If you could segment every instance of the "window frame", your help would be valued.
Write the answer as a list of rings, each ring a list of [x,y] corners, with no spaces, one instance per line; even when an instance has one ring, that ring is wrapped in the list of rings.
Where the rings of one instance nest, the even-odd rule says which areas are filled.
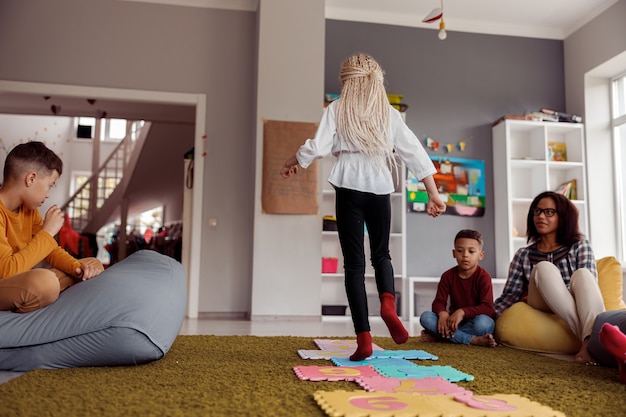
[[[615,173],[615,180],[616,202],[617,206],[616,213],[616,219],[619,227],[618,250],[621,262],[626,262],[626,165],[622,156],[626,156],[626,72],[618,75],[610,79],[610,102],[611,116],[610,121],[611,137],[613,148],[613,161]],[[620,130],[624,133],[620,135]]]

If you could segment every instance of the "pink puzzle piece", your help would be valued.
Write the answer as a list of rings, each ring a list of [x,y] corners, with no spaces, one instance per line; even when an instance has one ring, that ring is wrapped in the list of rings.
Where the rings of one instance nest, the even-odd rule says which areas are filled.
[[[390,378],[382,376],[360,376],[355,380],[359,385],[368,391],[376,391],[414,393],[426,395],[432,395],[436,394],[449,395],[465,393],[466,390],[454,383],[448,381],[441,377],[429,377],[420,379],[410,378],[403,379],[395,378]]]
[[[322,350],[350,350],[354,351],[357,347],[356,340],[347,340],[325,339],[314,339],[314,343]],[[384,350],[375,344],[372,344],[372,349],[375,350]]]
[[[300,380],[321,381],[354,381],[359,377],[367,377],[380,376],[373,367],[369,366],[343,367],[331,366],[299,366],[292,368]]]

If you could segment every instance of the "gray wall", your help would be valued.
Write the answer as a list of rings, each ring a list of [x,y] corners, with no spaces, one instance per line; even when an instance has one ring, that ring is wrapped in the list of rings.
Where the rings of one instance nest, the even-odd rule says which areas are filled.
[[[504,114],[521,114],[547,107],[563,110],[565,101],[563,74],[563,42],[559,41],[462,33],[448,31],[448,39],[440,41],[435,30],[341,21],[327,20],[325,92],[339,93],[340,86],[337,76],[339,66],[343,59],[354,52],[365,52],[374,56],[386,71],[387,93],[402,94],[408,106],[407,124],[420,138],[431,137],[441,143],[457,143],[462,140],[468,143],[464,152],[456,150],[447,155],[442,149],[432,154],[485,160],[486,165],[487,203],[485,216],[475,218],[446,215],[435,220],[422,213],[407,213],[407,272],[409,276],[438,276],[455,262],[451,254],[454,236],[461,228],[474,228],[484,235],[486,256],[481,265],[495,275],[491,127],[492,122]]]

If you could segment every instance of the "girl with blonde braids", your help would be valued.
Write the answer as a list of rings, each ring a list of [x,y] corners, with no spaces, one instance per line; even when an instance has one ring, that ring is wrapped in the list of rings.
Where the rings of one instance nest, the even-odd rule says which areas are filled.
[[[399,344],[406,343],[409,335],[396,313],[394,275],[389,250],[390,221],[391,215],[390,194],[396,189],[391,171],[398,169],[396,157],[402,160],[413,174],[424,183],[428,196],[426,212],[433,217],[438,217],[446,208],[439,196],[433,176],[436,172],[434,165],[418,139],[402,120],[400,113],[389,104],[384,85],[384,72],[372,56],[358,54],[348,58],[342,65],[340,72],[342,87],[340,98],[329,105],[325,110],[314,138],[306,140],[296,153],[285,162],[280,173],[286,179],[297,173],[299,167],[306,169],[312,162],[331,153],[337,158],[328,179],[336,191],[336,213],[338,233],[344,259],[345,286],[357,338],[357,350],[351,355],[350,360],[363,360],[372,354],[372,348],[365,283],[364,225],[368,229],[371,252],[371,262],[375,272],[375,279],[381,303],[380,313],[394,341]]]

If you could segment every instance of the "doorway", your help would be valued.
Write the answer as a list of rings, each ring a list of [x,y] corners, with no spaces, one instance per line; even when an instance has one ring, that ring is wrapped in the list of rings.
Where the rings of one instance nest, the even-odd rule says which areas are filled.
[[[206,126],[206,94],[179,93],[53,84],[17,82],[0,80],[0,113],[6,114],[47,115],[60,113],[65,116],[88,116],[94,113],[94,102],[100,105],[95,111],[106,111],[108,117],[150,120],[150,112],[156,117],[186,117],[171,110],[191,107],[193,111],[194,127],[194,149],[203,149],[203,139]],[[190,200],[182,203],[192,207],[184,207],[184,211],[191,212],[189,226],[185,228],[185,236],[183,246],[183,265],[187,273],[187,293],[188,297],[187,318],[197,318],[198,314],[199,279],[202,220],[204,158],[197,158],[194,162],[194,184]]]

